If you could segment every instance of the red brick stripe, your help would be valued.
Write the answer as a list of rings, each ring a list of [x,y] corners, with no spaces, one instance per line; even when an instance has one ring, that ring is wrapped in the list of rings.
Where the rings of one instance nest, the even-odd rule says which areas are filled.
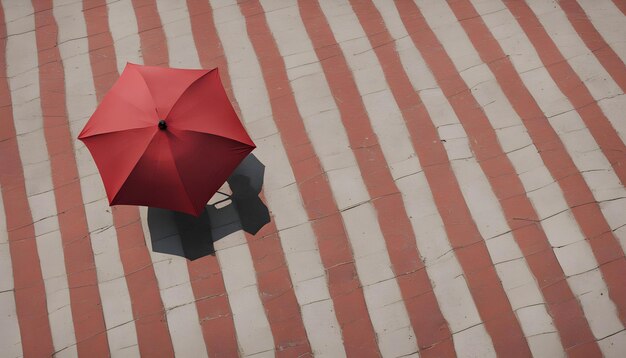
[[[617,307],[622,324],[626,324],[626,287],[623,280],[626,275],[626,259],[620,244],[603,215],[592,193],[570,157],[555,131],[548,125],[541,111],[530,95],[518,89],[504,87],[513,106],[522,118],[541,118],[545,120],[527,121],[527,128],[538,143],[537,147],[553,177],[556,178],[573,213],[592,249],[609,290],[609,295]],[[558,50],[529,7],[523,2],[505,2],[516,18],[537,51],[544,65],[556,83],[578,112],[605,155],[611,163],[622,183],[626,183],[626,147],[610,124],[585,86]],[[512,67],[507,70],[504,66],[498,69],[501,81],[508,81],[519,77]],[[486,51],[497,52],[503,56],[503,52],[494,39]],[[482,44],[486,44],[485,39],[481,38]],[[511,63],[507,59],[504,63]]]
[[[173,348],[162,301],[150,254],[146,245],[138,208],[129,206],[117,206],[112,208],[113,219],[117,234],[120,255],[125,274],[135,320],[139,349],[142,356],[153,357],[174,356]],[[90,58],[97,98],[99,102],[118,77],[115,51],[108,24],[108,16],[106,2],[102,0],[84,0],[83,5],[85,20],[87,26]]]
[[[189,262],[188,269],[189,273],[203,336],[209,357],[237,357],[238,349],[233,318],[228,299],[220,266],[215,256],[210,256]]]
[[[194,295],[197,299],[196,306],[200,319],[204,340],[210,357],[229,357],[238,355],[237,338],[231,309],[224,283],[223,277],[217,256],[207,256],[207,257],[193,261],[188,264],[190,278]],[[230,92],[229,79],[227,75],[226,65],[213,21],[212,10],[207,0],[187,0],[192,32],[201,63],[203,68],[212,68],[219,67],[222,80],[230,97],[233,98]],[[219,53],[219,58],[215,58]]]
[[[439,140],[437,131],[412,86],[393,47],[382,45],[394,43],[392,38],[384,27],[382,18],[375,8],[370,3],[354,7],[368,34],[377,34],[372,45],[381,62],[392,91],[401,109],[414,143],[450,241],[460,262],[479,313],[492,340],[497,354],[501,356],[530,356],[529,347],[495,270],[485,243],[472,218],[450,165],[445,149]],[[502,152],[493,135],[479,106],[471,96],[454,96],[466,87],[443,48],[413,2],[397,2],[397,6],[401,17],[414,43],[419,50],[469,136],[472,150],[489,178],[498,170],[513,170],[507,160],[485,162],[482,150],[475,144],[488,145],[495,153]],[[469,123],[483,123],[479,127]]]
[[[589,49],[624,92],[626,90],[626,68],[622,61],[611,47],[601,36],[591,22],[580,5],[574,0],[561,0],[558,3],[566,14],[570,22],[578,34]]]
[[[33,1],[37,44],[38,49],[40,93],[45,136],[49,157],[60,230],[63,246],[72,315],[77,344],[78,355],[89,355],[106,356],[110,355],[104,318],[99,290],[96,270],[80,184],[66,108],[64,69],[57,44],[58,28],[52,12],[52,1]]]
[[[559,139],[511,63],[476,11],[468,1],[462,0],[451,3],[452,8],[483,61],[487,63],[506,96],[526,127],[546,166],[555,178],[573,175],[580,175]],[[516,239],[527,259],[532,272],[537,279],[564,346],[568,350],[580,343],[595,340],[579,304],[565,281],[565,277],[552,251],[547,251],[551,244],[539,240],[542,236],[524,231],[514,231]],[[504,208],[511,228],[519,227],[520,223],[515,217],[531,217],[537,219],[536,214],[531,212],[529,207],[524,211],[519,198],[506,199],[511,193],[503,187],[500,191],[496,189],[496,193]],[[570,190],[582,191],[589,190],[581,177],[577,182],[568,181],[576,187],[560,185],[566,197],[571,196]],[[572,349],[589,349],[596,353],[598,348],[594,343],[588,343],[588,347],[582,346]],[[597,217],[591,218],[576,217],[580,221],[598,221]],[[546,249],[540,254],[534,254],[539,250]],[[520,187],[520,198],[524,191]],[[507,186],[511,183],[502,183]]]
[[[455,352],[449,328],[440,310],[429,279],[419,254],[414,233],[400,194],[389,170],[379,143],[370,123],[368,116],[351,71],[327,21],[317,3],[303,0],[300,5],[303,22],[317,54],[325,74],[332,93],[336,100],[347,135],[374,206],[400,288],[418,343],[421,357],[430,357],[454,356]]]
[[[2,193],[5,210],[9,247],[11,258],[14,283],[14,289],[17,317],[19,325],[23,352],[25,357],[37,357],[52,356],[54,351],[47,309],[45,289],[36,244],[34,227],[26,192],[23,169],[19,152],[14,124],[12,101],[6,71],[7,66],[6,57],[7,32],[4,14],[4,10],[0,3],[0,145],[0,186]]]
[[[275,343],[275,354],[279,357],[300,357],[313,356],[302,318],[300,307],[296,298],[279,236],[273,220],[254,236],[246,234],[256,273],[260,296],[266,312]]]
[[[276,354],[280,356],[299,356],[305,354],[312,354],[302,319],[300,310],[291,281],[277,229],[273,219],[256,236],[246,235],[256,273],[260,296],[266,312],[276,347]],[[187,0],[190,12],[200,14],[191,18],[193,32],[201,63],[205,68],[219,67],[225,87],[231,98],[233,98],[226,62],[213,20],[212,10],[206,1]]]
[[[193,36],[200,62],[203,68],[219,68],[220,76],[227,94],[237,113],[241,117],[237,102],[232,92],[232,87],[228,70],[228,66],[221,42],[218,35],[213,17],[213,10],[208,1],[202,0],[187,0]]]
[[[370,319],[354,261],[352,250],[326,175],[307,135],[290,86],[284,62],[269,28],[261,7],[257,2],[240,3],[241,10],[246,16],[248,34],[260,63],[267,90],[271,101],[271,106],[275,121],[301,193],[304,205],[317,238],[322,261],[327,273],[330,293],[342,332],[346,353],[350,356],[366,357],[379,356],[374,330]]]
[[[156,5],[155,0],[132,0],[138,26],[138,31],[140,38],[142,54],[144,63],[155,66],[163,65],[167,65],[169,61],[167,42]]]

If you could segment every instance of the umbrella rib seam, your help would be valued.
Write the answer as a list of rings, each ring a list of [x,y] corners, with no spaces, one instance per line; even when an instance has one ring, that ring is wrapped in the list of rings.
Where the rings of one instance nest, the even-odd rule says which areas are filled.
[[[114,92],[112,92],[110,93],[116,96],[121,100],[133,107],[137,109],[137,110],[146,114],[147,115],[151,115],[142,109],[137,106],[132,102],[127,100],[122,96]],[[154,99],[151,92],[148,89],[150,96],[153,102],[154,102]],[[154,123],[146,122],[146,124],[148,124],[152,125]],[[158,115],[156,112],[156,108],[155,111],[156,117],[158,117]],[[145,84],[145,79],[144,82]]]
[[[145,147],[141,152],[142,154],[138,156],[137,160],[122,182],[122,184],[117,190],[110,202],[110,205],[114,205],[113,203],[119,194],[119,193],[124,186],[130,176],[136,168],[143,155],[143,154],[148,147],[153,141],[155,137],[157,132],[154,132],[151,139],[148,141]]]
[[[94,138],[100,136],[111,134],[119,133],[128,131],[141,130],[151,128],[151,126],[144,126],[146,127],[129,128],[99,133],[87,135],[87,136],[78,137],[78,139],[83,140],[83,139]]]
[[[157,105],[156,104],[155,98],[146,80],[141,71],[140,71],[135,67],[135,71],[138,73],[140,78],[141,78],[147,89],[154,106],[154,109],[158,117]],[[139,66],[140,65],[136,65],[134,66]]]
[[[179,181],[185,192],[187,194],[186,197],[188,203],[195,212],[195,208],[192,201],[191,202],[191,197],[187,188],[183,180],[178,167],[177,162],[174,158],[174,153],[172,150],[172,146],[168,139],[168,147],[171,155],[173,159],[174,167],[175,168],[178,175],[178,177]]]
[[[163,118],[167,118],[171,112],[178,103],[179,101],[185,94],[189,89],[192,86],[197,82],[203,78],[217,69],[218,68],[215,68],[210,70],[190,83],[184,90],[172,105],[169,109],[167,113]]]
[[[251,146],[250,145],[250,144],[231,138],[216,134],[194,130],[188,129],[177,129],[179,128],[175,129],[182,132],[197,133],[195,134],[207,135],[216,137],[220,138],[239,144],[255,149],[257,145]]]

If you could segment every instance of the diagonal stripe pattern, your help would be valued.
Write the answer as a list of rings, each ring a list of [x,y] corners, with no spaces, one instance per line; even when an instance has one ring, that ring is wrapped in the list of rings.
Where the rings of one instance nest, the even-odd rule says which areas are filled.
[[[0,351],[2,356],[291,357],[626,357],[626,122],[623,114],[626,109],[626,2],[619,0],[456,0],[449,1],[321,0],[0,0],[0,246]],[[84,144],[76,139],[87,121],[128,63],[198,69],[218,68],[228,98],[257,147],[253,154],[266,166],[262,197],[272,221],[255,235],[236,231],[215,242],[215,254],[193,261],[152,251],[147,209],[128,206],[110,207],[96,165]],[[129,98],[132,93],[110,94]]]

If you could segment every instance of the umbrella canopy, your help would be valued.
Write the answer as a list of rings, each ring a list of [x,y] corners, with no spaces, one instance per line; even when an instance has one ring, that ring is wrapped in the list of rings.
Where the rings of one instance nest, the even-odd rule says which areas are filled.
[[[226,180],[237,166],[255,147],[236,114],[222,86],[217,69],[209,70],[176,69],[137,65],[128,63],[117,81],[102,101],[78,137],[85,143],[95,161],[103,181],[110,204],[142,205],[174,210],[199,216],[207,202]]]

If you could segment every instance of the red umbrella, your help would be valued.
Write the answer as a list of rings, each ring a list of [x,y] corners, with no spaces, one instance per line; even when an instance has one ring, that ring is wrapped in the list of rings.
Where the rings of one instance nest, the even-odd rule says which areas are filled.
[[[217,69],[209,70],[176,69],[137,65],[129,63],[89,120],[79,136],[91,153],[99,170],[106,190],[110,205],[124,204],[149,206],[175,210],[199,216],[208,201],[238,165],[255,147],[238,118],[222,86]]]

